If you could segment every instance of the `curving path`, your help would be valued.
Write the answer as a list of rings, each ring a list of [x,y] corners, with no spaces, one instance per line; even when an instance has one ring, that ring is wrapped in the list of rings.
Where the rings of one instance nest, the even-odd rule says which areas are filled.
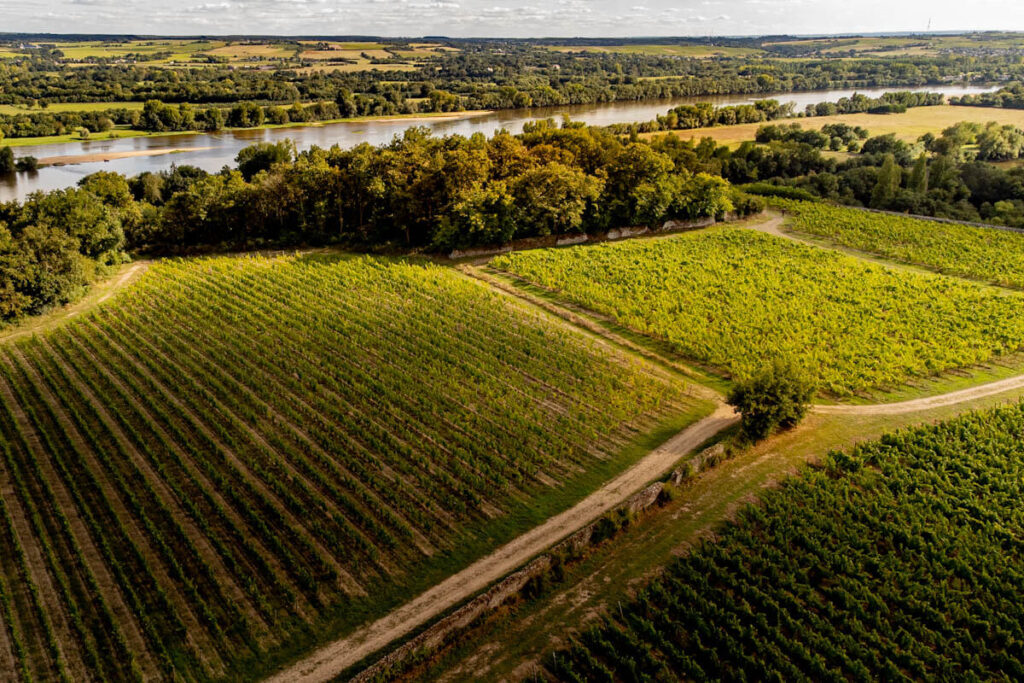
[[[311,655],[268,679],[272,683],[309,683],[331,680],[353,665],[512,572],[543,551],[618,506],[649,482],[665,474],[685,455],[722,430],[736,422],[738,418],[731,407],[720,403],[713,413],[680,432],[625,471],[569,509],[549,519],[383,617],[356,632],[322,647]]]
[[[108,300],[116,293],[142,275],[150,265],[150,261],[137,261],[123,267],[118,274],[98,283],[91,285],[87,294],[78,301],[41,315],[29,318],[22,323],[6,329],[0,329],[0,343],[32,335],[60,325],[67,320],[79,315]]]

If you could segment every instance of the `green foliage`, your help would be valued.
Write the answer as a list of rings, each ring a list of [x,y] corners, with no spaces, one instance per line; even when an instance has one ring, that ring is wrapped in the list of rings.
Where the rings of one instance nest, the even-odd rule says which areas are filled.
[[[276,143],[266,142],[257,143],[244,148],[239,152],[235,159],[239,170],[246,181],[250,181],[258,172],[270,170],[274,165],[292,162],[296,153],[295,144],[290,140],[284,140]]]
[[[1024,406],[1018,404],[898,433],[829,457],[825,468],[811,469],[760,496],[760,504],[742,510],[737,520],[679,560],[598,624],[543,660],[548,674],[556,680],[706,680],[1016,680],[1024,676],[1024,629],[1018,611],[1024,596],[1024,548],[1017,532],[1021,518]]]
[[[7,478],[0,507],[0,615],[28,629],[34,645],[26,663],[32,680],[53,679],[62,657],[45,649],[47,624],[75,614],[77,627],[61,634],[64,651],[82,651],[93,675],[111,680],[251,678],[284,656],[376,617],[558,510],[631,460],[617,449],[634,434],[694,406],[684,387],[645,363],[602,346],[448,268],[321,254],[161,261],[111,303],[44,336],[0,347],[0,465]],[[26,598],[41,586],[59,586],[38,606]],[[18,576],[17,600],[4,601],[8,576]],[[33,527],[33,534],[10,534],[12,519]],[[41,561],[25,563],[18,538]],[[142,638],[124,637],[136,625]]]
[[[749,442],[761,441],[777,429],[787,429],[796,425],[805,415],[816,389],[812,381],[794,364],[776,358],[772,363],[763,367],[748,377],[739,379],[730,392],[727,400],[741,415],[741,433]]]
[[[117,174],[100,173],[83,182],[83,188],[63,190],[36,195],[23,205],[15,203],[0,205],[0,324],[28,315],[37,314],[53,306],[67,303],[81,294],[86,286],[104,266],[120,263],[124,260],[124,226],[138,219],[135,204],[127,193],[124,179]],[[128,203],[118,206],[115,199],[101,188],[108,184],[121,188],[120,201]]]
[[[16,167],[15,166],[14,156],[12,147],[4,146],[0,148],[0,175],[6,175],[14,172]]]
[[[910,378],[930,376],[952,368],[966,367],[1024,348],[1024,300],[987,291],[983,287],[940,276],[917,274],[870,264],[842,254],[743,229],[715,228],[658,239],[513,253],[495,258],[490,264],[565,295],[574,302],[610,316],[627,327],[670,343],[684,356],[719,368],[735,377],[746,377],[759,370],[767,356],[791,358],[823,391],[838,395],[900,384]]]
[[[882,215],[820,203],[792,202],[773,199],[774,204],[792,216],[792,226],[798,231],[829,238],[838,244],[903,262],[923,266],[940,272],[982,280],[1000,285],[1024,289],[1024,234],[997,229],[950,223],[941,223],[902,216]],[[1007,210],[1014,211],[1012,205]]]

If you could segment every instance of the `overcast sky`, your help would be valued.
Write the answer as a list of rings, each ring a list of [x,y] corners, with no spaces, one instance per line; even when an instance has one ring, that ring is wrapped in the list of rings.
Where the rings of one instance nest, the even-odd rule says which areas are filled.
[[[346,35],[419,36],[423,35],[537,37],[546,36],[670,36],[799,33],[826,33],[925,30],[931,20],[931,30],[1024,29],[1024,0],[501,0],[496,2],[481,0],[0,0],[0,31],[72,33]]]

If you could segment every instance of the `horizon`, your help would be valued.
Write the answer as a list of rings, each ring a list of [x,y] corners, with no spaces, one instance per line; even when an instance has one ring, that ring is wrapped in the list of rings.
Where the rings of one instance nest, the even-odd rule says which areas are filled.
[[[537,35],[537,26],[544,26],[549,36],[573,35],[579,38],[680,37],[729,37],[897,34],[1024,30],[1024,6],[1011,0],[982,0],[968,5],[947,0],[932,3],[921,0],[895,5],[879,0],[869,0],[855,5],[834,0],[702,0],[680,4],[662,0],[638,0],[631,6],[609,0],[557,0],[545,4],[528,0],[508,0],[500,5],[472,0],[344,0],[332,4],[324,0],[293,0],[273,3],[266,0],[169,0],[157,8],[137,0],[31,0],[15,3],[5,0],[4,13],[14,33],[73,35],[149,35],[169,37],[245,35],[306,36],[364,35],[369,36],[443,36],[453,38],[525,38]]]

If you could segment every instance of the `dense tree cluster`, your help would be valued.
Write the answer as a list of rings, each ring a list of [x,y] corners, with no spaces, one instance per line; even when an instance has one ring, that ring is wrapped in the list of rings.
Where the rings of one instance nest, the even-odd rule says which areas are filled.
[[[436,250],[505,243],[518,238],[601,231],[628,225],[658,225],[669,219],[688,219],[759,210],[762,204],[736,194],[725,180],[705,173],[700,150],[681,141],[626,142],[606,131],[566,121],[560,126],[549,120],[534,123],[521,135],[432,137],[426,129],[411,128],[391,143],[376,147],[366,144],[350,149],[312,149],[298,154],[291,142],[256,144],[239,152],[236,167],[211,174],[189,165],[127,178],[107,171],[89,175],[74,189],[32,195],[25,203],[0,204],[0,288],[4,320],[35,312],[73,297],[100,266],[118,262],[124,249],[179,253],[188,249],[344,242],[363,247],[385,245]]]
[[[1001,88],[997,91],[950,98],[950,103],[955,105],[1018,109],[1024,109],[1024,83],[1014,83]]]
[[[73,111],[61,112],[33,111],[10,115],[0,115],[0,137],[15,138],[66,135],[85,129],[92,133],[109,131],[116,125],[130,125],[138,121],[138,113],[124,108],[112,108],[100,111]]]
[[[13,202],[0,204],[0,322],[40,312],[48,307],[70,301],[106,266],[122,262],[125,230],[135,226],[140,217],[123,178],[107,173],[98,173],[83,180],[80,187],[35,195],[23,204]]]
[[[728,184],[701,172],[692,144],[675,151],[642,143],[624,143],[605,131],[567,123],[560,127],[549,120],[529,126],[523,135],[432,137],[425,129],[412,128],[388,145],[308,150],[296,156],[290,143],[256,145],[239,154],[239,168],[211,175],[184,166],[166,174],[145,174],[130,181],[134,194],[152,217],[143,231],[130,235],[132,246],[172,250],[203,244],[242,244],[343,241],[441,249],[503,243],[518,238],[599,231],[626,225],[657,224],[668,219],[720,214],[732,208]]]
[[[768,143],[745,142],[733,151],[708,139],[697,145],[702,170],[719,175],[753,193],[799,199],[823,198],[845,204],[970,221],[981,221],[1024,227],[1024,169],[998,167],[989,162],[1020,158],[1024,153],[1024,132],[1011,126],[962,122],[944,130],[939,136],[927,134],[911,144],[891,134],[871,137],[859,143],[862,132],[842,127],[823,127],[821,137],[784,126],[765,126],[759,132],[759,139]],[[824,156],[820,151],[825,138],[830,136],[829,149],[842,149],[842,141],[848,138],[847,151],[860,151],[843,160]]]

